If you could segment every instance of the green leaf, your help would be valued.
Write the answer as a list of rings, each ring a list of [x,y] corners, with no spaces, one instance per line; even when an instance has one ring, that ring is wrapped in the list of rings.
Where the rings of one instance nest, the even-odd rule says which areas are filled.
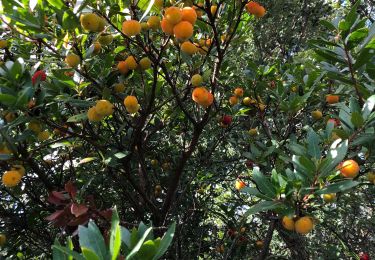
[[[87,260],[100,260],[105,258],[99,258],[99,256],[94,252],[90,249],[85,247],[81,247],[82,253]]]
[[[129,250],[131,247],[131,234],[129,230],[123,227],[120,227],[121,233],[121,240],[128,248]]]
[[[78,19],[73,12],[69,9],[68,9],[66,10],[65,10],[63,15],[62,22],[62,27],[66,30],[72,30],[78,27],[79,26],[79,22]]]
[[[104,239],[100,231],[96,225],[93,221],[89,221],[88,228],[85,227],[80,225],[78,228],[79,242],[81,247],[83,247],[87,248],[91,250],[95,253],[102,259],[107,255],[107,252],[105,244]]]
[[[82,114],[75,115],[69,118],[68,118],[67,122],[77,122],[82,121],[86,119],[87,119],[87,114],[86,112],[84,113],[80,113]]]
[[[320,178],[323,178],[331,174],[332,171],[346,156],[348,148],[348,140],[342,141],[341,144],[338,140],[333,143],[333,144],[330,151],[329,152],[326,160],[330,160],[330,163],[322,166],[320,172]]]
[[[245,193],[256,196],[256,197],[267,200],[272,200],[272,198],[270,198],[260,192],[255,188],[251,187],[246,187],[240,190],[241,193]]]
[[[359,112],[355,111],[352,114],[351,121],[354,126],[358,128],[359,128],[363,125],[364,121],[363,117],[362,116]]]
[[[252,175],[252,176],[254,180],[257,185],[258,189],[268,197],[272,198],[276,197],[276,190],[273,186],[269,179],[261,173],[258,169],[259,168],[254,168]]]
[[[362,109],[362,116],[365,121],[371,113],[375,106],[375,95],[371,95],[366,101]]]
[[[307,140],[308,154],[313,157],[317,159],[320,159],[321,155],[321,153],[319,145],[320,141],[319,142],[319,137],[315,132],[313,129],[310,129],[307,136]]]
[[[66,6],[65,6],[63,1],[61,0],[48,0],[48,3],[54,7],[58,9],[65,9]]]
[[[68,258],[68,256],[60,250],[59,251],[56,247],[52,247],[52,256],[54,260],[67,260]],[[55,246],[60,246],[61,248],[61,245],[57,238],[55,238],[54,245]]]
[[[251,215],[259,212],[271,210],[281,208],[285,206],[281,202],[273,201],[263,201],[259,203],[254,205],[250,208],[248,209],[244,215],[244,218],[246,218]]]
[[[154,257],[157,251],[157,247],[154,241],[152,240],[148,240],[144,242],[139,251],[137,254],[137,256],[139,259],[150,260]]]
[[[350,180],[343,180],[345,181],[340,181],[333,184],[327,186],[315,192],[315,194],[319,194],[317,195],[324,194],[341,192],[351,189],[356,186],[360,184],[361,183],[356,181]]]
[[[149,228],[148,228],[141,238],[140,238],[135,246],[132,250],[127,256],[126,259],[129,260],[134,258],[140,249],[142,245],[145,241],[147,237],[152,230],[152,227],[151,227]]]
[[[0,94],[0,103],[1,103],[7,106],[13,106],[15,103],[17,99],[16,97],[8,94]]]
[[[369,31],[368,28],[361,28],[355,31],[350,34],[347,43],[348,49],[351,49],[355,47],[364,40],[367,36]]]
[[[159,259],[160,257],[164,255],[172,241],[174,236],[176,225],[176,224],[177,223],[173,222],[167,231],[164,235],[161,241],[160,240],[160,245],[157,252],[153,258],[153,260]]]
[[[60,246],[54,245],[53,244],[52,248],[58,250],[62,252],[67,256],[71,256],[72,257],[76,260],[86,260],[83,256],[76,252],[71,250],[68,248]]]
[[[119,217],[117,211],[117,209],[115,208],[112,213],[111,233],[110,234],[110,246],[109,250],[111,255],[111,258],[112,260],[116,260],[118,255],[120,251],[121,243],[121,231],[119,223]]]
[[[326,20],[320,20],[319,23],[324,26],[328,29],[332,31],[336,31],[337,29],[334,24],[333,25],[330,21]]]

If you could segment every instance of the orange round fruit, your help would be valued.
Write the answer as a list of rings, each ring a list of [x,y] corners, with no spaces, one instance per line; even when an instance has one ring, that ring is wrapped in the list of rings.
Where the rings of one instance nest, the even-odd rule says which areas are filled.
[[[212,5],[210,9],[212,16],[216,16],[215,15],[217,11],[217,5]]]
[[[108,100],[98,100],[95,106],[96,113],[103,117],[111,115],[113,112],[114,107],[113,104],[108,101]]]
[[[160,26],[161,21],[159,17],[157,16],[150,16],[147,22],[147,24],[150,29],[157,30]]]
[[[193,34],[193,28],[192,24],[186,21],[183,21],[174,26],[173,31],[177,39],[182,40],[186,40],[192,36]]]
[[[88,120],[92,122],[98,122],[102,120],[103,119],[103,115],[102,117],[98,112],[97,114],[96,107],[92,107],[88,110],[87,114]]]
[[[289,216],[284,216],[282,219],[282,223],[283,227],[287,230],[292,231],[295,229],[295,223],[293,219],[288,217]]]
[[[229,101],[230,105],[234,106],[234,105],[238,104],[238,98],[235,96],[233,96],[229,98]]]
[[[240,97],[242,97],[244,93],[244,92],[243,88],[236,88],[234,91],[235,96]]]
[[[198,50],[196,46],[192,43],[188,41],[181,43],[181,51],[189,55],[193,55],[193,54],[197,53]]]
[[[98,42],[94,42],[93,45],[93,54],[97,54],[100,53],[101,49],[101,44]]]
[[[124,104],[126,108],[126,109],[129,113],[133,114],[137,112],[139,112],[138,111],[140,107],[137,98],[134,96],[127,96],[124,100]]]
[[[193,25],[194,25],[197,19],[197,14],[195,10],[193,8],[189,7],[186,7],[182,9],[182,21],[187,21]]]
[[[298,233],[302,234],[306,234],[310,232],[313,228],[314,226],[313,221],[311,217],[306,216],[298,219],[295,223],[295,231]]]
[[[171,6],[173,7],[170,7],[165,10],[165,18],[171,25],[175,25],[179,23],[182,19],[182,12],[180,8]]]
[[[244,188],[245,186],[246,188],[246,185],[244,181],[240,180],[236,180],[235,185],[236,190],[240,190]]]
[[[125,61],[127,68],[131,70],[135,70],[138,66],[137,62],[134,57],[135,56],[128,56]]]
[[[141,31],[141,25],[138,21],[134,20],[127,20],[129,21],[124,21],[122,25],[122,31],[125,35],[129,37],[139,35]]]
[[[339,169],[341,173],[342,176],[348,178],[355,178],[358,174],[360,170],[360,168],[357,162],[353,160],[346,160],[339,165]]]
[[[121,74],[127,74],[129,70],[127,63],[124,61],[120,61],[117,66],[117,68]]]
[[[253,1],[250,1],[246,6],[247,11],[251,14],[252,14],[258,18],[260,18],[264,16],[266,12],[265,8],[258,3]]]
[[[256,247],[259,249],[263,248],[264,244],[265,243],[261,240],[257,240],[259,241],[256,241]]]
[[[164,18],[161,22],[161,27],[163,32],[168,35],[173,35],[173,25],[170,23]]]
[[[208,107],[213,103],[214,99],[214,97],[212,93],[211,92],[207,92],[207,99],[205,101],[201,102],[201,104],[200,105],[207,108]]]
[[[96,32],[98,31],[101,18],[97,15],[93,13],[87,13],[89,14],[85,14],[81,15],[80,19],[81,25],[84,30],[92,32]]]
[[[5,187],[15,187],[21,180],[22,176],[19,172],[14,170],[9,170],[11,171],[5,171],[5,172],[2,177],[2,181]]]
[[[334,104],[339,102],[339,96],[337,95],[327,95],[326,98],[326,102],[330,104]]]

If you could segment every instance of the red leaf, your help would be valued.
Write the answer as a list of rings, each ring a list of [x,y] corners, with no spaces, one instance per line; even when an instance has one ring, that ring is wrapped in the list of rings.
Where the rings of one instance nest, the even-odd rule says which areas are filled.
[[[63,205],[66,203],[64,203],[58,198],[51,193],[50,193],[47,199],[48,202],[52,204],[59,205]]]
[[[60,217],[60,216],[64,215],[64,210],[57,210],[57,211],[46,217],[45,219],[49,221],[53,221]]]
[[[68,192],[73,199],[75,198],[77,193],[77,189],[71,181],[68,181],[65,185],[65,191]]]
[[[53,196],[54,196],[59,199],[62,200],[68,200],[70,198],[69,194],[64,191],[59,192],[55,191],[52,191]]]
[[[99,212],[100,215],[108,220],[111,220],[112,216],[112,210],[110,209],[106,209],[108,210],[103,210]]]
[[[79,204],[73,203],[71,206],[71,213],[77,217],[78,217],[84,214],[88,211],[88,209],[85,205],[81,204]]]

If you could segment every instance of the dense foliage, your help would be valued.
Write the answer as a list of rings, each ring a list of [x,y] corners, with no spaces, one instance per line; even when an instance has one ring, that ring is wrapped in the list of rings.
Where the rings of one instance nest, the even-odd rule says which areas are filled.
[[[126,0],[122,1],[2,0],[1,28],[0,107],[3,119],[0,128],[0,164],[2,172],[0,191],[0,237],[1,255],[10,259],[50,258],[63,259],[70,253],[76,258],[99,259],[123,259],[157,259],[166,251],[174,232],[174,238],[164,257],[171,259],[263,259],[267,258],[290,259],[368,259],[374,256],[375,238],[374,196],[375,168],[375,26],[371,1],[258,1],[166,1]],[[90,239],[91,235],[101,241],[99,247]]]

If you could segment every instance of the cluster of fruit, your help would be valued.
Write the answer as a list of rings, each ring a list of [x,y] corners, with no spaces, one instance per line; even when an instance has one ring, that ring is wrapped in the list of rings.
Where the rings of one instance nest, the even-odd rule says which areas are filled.
[[[98,100],[96,103],[96,105],[90,108],[87,113],[87,118],[88,116],[89,121],[96,122],[101,121],[104,117],[109,116],[113,114],[114,108],[113,104],[107,100]]]
[[[200,74],[196,74],[192,76],[191,81],[192,86],[195,87],[192,93],[192,97],[193,101],[197,103],[199,105],[205,108],[209,107],[213,102],[214,101],[214,97],[212,93],[207,90],[206,88],[201,86],[203,82],[203,78]]]

